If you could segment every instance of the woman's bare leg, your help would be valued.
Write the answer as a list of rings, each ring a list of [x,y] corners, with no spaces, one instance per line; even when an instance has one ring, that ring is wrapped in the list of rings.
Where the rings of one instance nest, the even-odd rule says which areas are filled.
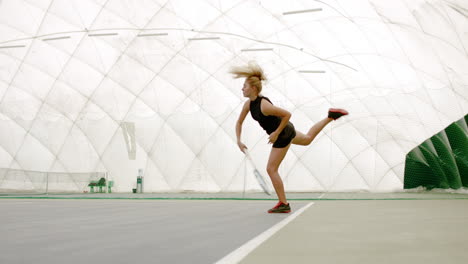
[[[272,148],[269,158],[267,166],[267,171],[270,178],[274,187],[279,200],[285,204],[287,204],[287,201],[282,180],[278,172],[279,167],[285,156],[290,146],[289,144],[287,147],[281,148]]]
[[[334,119],[330,118],[324,118],[324,119],[320,121],[311,127],[307,134],[304,134],[296,130],[296,136],[292,141],[293,144],[300,145],[309,145],[322,130],[327,125]]]

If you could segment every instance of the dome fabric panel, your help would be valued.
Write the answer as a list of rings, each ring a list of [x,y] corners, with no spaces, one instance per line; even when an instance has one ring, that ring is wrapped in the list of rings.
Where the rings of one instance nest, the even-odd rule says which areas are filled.
[[[297,130],[304,132],[327,115],[328,107],[345,107],[351,114],[327,126],[309,147],[292,146],[280,170],[287,191],[403,190],[405,156],[409,151],[468,113],[468,37],[467,2],[462,0],[398,1],[373,0],[299,1],[281,1],[147,0],[143,1],[103,0],[70,1],[62,0],[23,1],[1,0],[0,8],[0,189],[43,188],[40,182],[47,173],[57,173],[55,188],[72,189],[100,173],[104,173],[115,182],[114,192],[131,192],[139,169],[144,169],[145,191],[181,191],[232,192],[261,189],[248,173],[248,164],[236,144],[235,123],[245,100],[241,92],[243,80],[231,78],[229,68],[255,60],[263,67],[268,79],[262,91],[273,103],[290,111]],[[242,139],[249,149],[255,162],[264,174],[270,146],[264,132],[249,115],[244,123]],[[129,146],[125,124],[131,124],[135,145]]]

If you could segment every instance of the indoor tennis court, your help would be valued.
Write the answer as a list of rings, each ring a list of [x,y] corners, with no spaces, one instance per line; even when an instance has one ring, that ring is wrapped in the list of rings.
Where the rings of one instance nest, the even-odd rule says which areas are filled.
[[[423,193],[337,193],[291,194],[290,203],[294,212],[290,214],[267,214],[266,211],[275,201],[262,194],[255,194],[256,198],[243,198],[235,195],[221,197],[214,195],[189,195],[176,197],[172,195],[144,195],[134,194],[105,196],[101,195],[72,195],[0,196],[0,210],[4,213],[0,221],[0,231],[2,235],[0,263],[127,263],[131,262],[148,263],[379,263],[465,263],[468,259],[464,246],[468,232],[466,228],[468,199],[468,193],[427,192]]]
[[[0,0],[0,264],[167,263],[289,263],[361,264],[388,263],[468,263],[468,110],[468,0],[47,0]]]

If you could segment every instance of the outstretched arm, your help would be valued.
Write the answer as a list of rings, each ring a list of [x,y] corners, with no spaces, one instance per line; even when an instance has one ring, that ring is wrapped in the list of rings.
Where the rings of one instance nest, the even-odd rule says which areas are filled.
[[[242,126],[245,119],[250,109],[250,100],[246,101],[243,107],[238,119],[236,123],[236,132],[237,142],[238,146],[242,152],[245,152],[245,148],[246,150],[247,148],[241,141]]]
[[[275,106],[266,100],[262,100],[261,103],[261,110],[264,115],[269,116],[277,116],[281,118],[281,122],[277,129],[272,133],[270,134],[269,139],[269,143],[274,143],[277,139],[279,135],[286,126],[288,123],[291,116],[291,113],[284,109]]]

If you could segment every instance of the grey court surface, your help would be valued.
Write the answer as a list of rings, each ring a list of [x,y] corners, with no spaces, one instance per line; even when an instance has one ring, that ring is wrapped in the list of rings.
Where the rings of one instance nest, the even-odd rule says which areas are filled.
[[[0,263],[209,263],[215,263],[289,219],[293,214],[268,215],[265,211],[276,202],[260,194],[228,194],[186,194],[114,194],[64,195],[56,194],[51,195],[0,195]],[[288,194],[294,211],[309,205],[304,211],[250,251],[245,258],[237,259],[242,263],[462,263],[468,263],[468,193],[396,193],[378,194],[364,193]]]

